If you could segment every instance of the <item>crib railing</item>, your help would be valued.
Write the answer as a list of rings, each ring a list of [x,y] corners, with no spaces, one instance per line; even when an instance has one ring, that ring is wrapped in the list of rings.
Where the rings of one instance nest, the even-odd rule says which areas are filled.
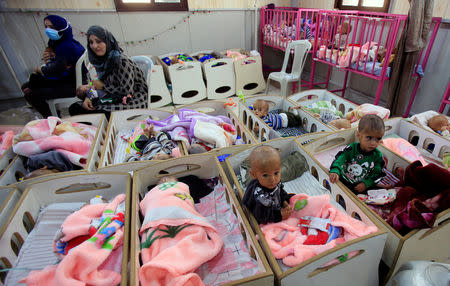
[[[349,73],[350,71],[379,81],[375,96],[374,103],[378,105],[385,80],[389,79],[390,73],[389,62],[396,46],[405,28],[407,15],[360,11],[311,9],[292,7],[278,7],[269,9],[265,6],[261,10],[261,45],[260,52],[262,56],[264,46],[269,46],[284,51],[290,41],[302,39],[310,40],[313,46],[311,50],[313,60],[309,81],[303,80],[302,86],[306,86],[310,89],[318,85],[324,85],[328,89],[332,65],[346,72],[342,88],[329,91],[341,93],[344,98]],[[420,67],[424,72],[442,19],[434,16],[431,26],[429,40],[426,47],[420,53],[413,76],[417,77],[407,109],[404,116],[408,115],[418,89],[421,79],[418,72]],[[328,65],[326,80],[322,82],[314,82],[315,65],[318,61]],[[351,26],[351,31],[344,32],[343,25]]]
[[[343,97],[345,94],[349,71],[374,79],[379,81],[375,97],[374,104],[378,104],[381,94],[384,82],[389,78],[388,69],[391,55],[405,27],[407,15],[392,14],[375,12],[349,11],[335,11],[321,10],[318,14],[318,24],[321,28],[316,31],[314,46],[313,49],[313,59],[310,77],[308,85],[311,89],[315,85],[324,84],[328,90],[331,66],[335,66],[345,71],[345,76],[342,88],[330,91],[334,92],[340,92]],[[316,62],[322,62],[328,64],[328,69],[326,81],[322,82],[314,82],[315,66]],[[347,31],[342,27],[347,26]]]
[[[260,51],[262,52],[264,45],[278,49],[285,50],[289,42],[304,39],[310,40],[314,37],[315,27],[315,20],[317,17],[318,9],[311,9],[291,7],[277,7],[270,10],[266,7],[261,8],[260,28],[261,34],[260,40],[261,47]]]
[[[323,62],[339,68],[345,68],[364,75],[378,80],[386,77],[386,72],[388,65],[384,64],[379,74],[375,74],[377,58],[383,56],[387,62],[391,55],[396,43],[399,38],[399,31],[402,31],[406,20],[406,15],[399,15],[371,12],[373,13],[354,11],[327,11],[323,10],[318,12],[318,24],[320,28],[316,30],[315,40],[313,50],[313,57],[315,61]]]

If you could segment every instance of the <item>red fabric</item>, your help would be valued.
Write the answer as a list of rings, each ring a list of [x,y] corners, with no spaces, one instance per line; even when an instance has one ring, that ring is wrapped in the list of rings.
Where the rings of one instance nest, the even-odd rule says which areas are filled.
[[[415,161],[406,168],[405,173],[404,180],[399,183],[400,187],[397,192],[397,199],[391,204],[379,207],[371,207],[401,234],[405,236],[411,229],[426,228],[432,227],[435,221],[437,214],[449,208],[450,208],[450,172],[432,163],[424,167],[419,161]]]
[[[328,233],[323,231],[317,230],[318,234],[316,235],[309,235],[306,239],[303,244],[306,245],[322,245],[326,244],[329,236]],[[301,228],[301,232],[303,235],[307,235],[308,233],[308,228],[304,227]]]

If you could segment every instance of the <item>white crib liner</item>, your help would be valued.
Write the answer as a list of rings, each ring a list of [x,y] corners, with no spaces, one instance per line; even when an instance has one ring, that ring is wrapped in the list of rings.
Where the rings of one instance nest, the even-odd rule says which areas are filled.
[[[132,131],[128,130],[120,130],[117,135],[115,139],[116,145],[115,147],[114,164],[117,164],[124,163],[125,158],[128,154],[126,152],[127,147],[128,149],[129,143],[125,141],[120,137],[124,136],[124,138],[127,138],[132,135]],[[134,154],[136,153],[134,149],[130,147],[130,154]]]
[[[249,255],[249,251],[245,243],[241,243],[244,239],[240,233],[241,240],[236,240],[236,235],[231,235],[232,230],[239,227],[238,223],[232,225],[227,219],[230,215],[234,217],[234,221],[239,222],[232,210],[231,205],[226,202],[225,189],[220,193],[219,189],[224,186],[219,182],[215,187],[213,192],[204,197],[209,196],[215,200],[220,197],[221,205],[226,206],[226,211],[220,213],[212,212],[209,215],[201,213],[209,222],[214,221],[225,223],[223,224],[227,226],[226,232],[222,233],[218,230],[221,237],[224,243],[223,249],[231,248],[238,258],[238,266],[242,264],[242,262],[253,263],[254,267],[252,268],[243,269],[239,268],[221,273],[214,274],[210,273],[206,263],[201,266],[195,271],[202,279],[205,285],[212,286],[220,285],[226,282],[238,280],[258,274],[258,266],[256,260]]]
[[[31,270],[40,270],[50,265],[58,263],[58,259],[53,250],[53,242],[55,234],[67,217],[72,213],[80,209],[85,203],[81,202],[79,203],[57,203],[51,204],[41,210],[35,225],[33,229],[26,238],[13,268],[17,268],[17,270],[10,270],[5,280],[5,285],[19,285],[18,281],[23,278],[27,277]]]

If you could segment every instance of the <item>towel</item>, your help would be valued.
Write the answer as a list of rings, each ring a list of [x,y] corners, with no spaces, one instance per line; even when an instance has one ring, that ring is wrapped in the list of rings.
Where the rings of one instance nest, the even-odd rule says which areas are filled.
[[[193,272],[202,264],[216,256],[222,250],[223,242],[216,229],[202,216],[195,209],[193,200],[189,192],[189,188],[186,184],[179,182],[166,182],[153,188],[140,203],[140,209],[145,218],[139,233],[142,235],[141,256],[143,264],[139,272],[139,278],[142,285],[204,285],[199,276]]]

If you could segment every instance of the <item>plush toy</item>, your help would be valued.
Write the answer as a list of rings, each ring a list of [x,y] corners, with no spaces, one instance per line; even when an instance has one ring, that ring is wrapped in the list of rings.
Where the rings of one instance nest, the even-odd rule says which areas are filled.
[[[358,121],[360,119],[365,115],[370,114],[374,114],[378,116],[384,120],[389,118],[390,112],[389,110],[380,106],[373,105],[373,104],[366,103],[359,106],[355,109],[345,114],[345,118],[349,120],[350,120],[351,123]]]
[[[331,121],[327,124],[329,124],[335,127],[340,130],[341,129],[347,129],[351,128],[351,124],[350,120],[346,119],[338,119]]]
[[[448,136],[448,135],[450,131],[450,126],[447,117],[444,115],[440,114],[434,116],[430,118],[428,122],[428,126],[434,131],[439,134],[443,136]]]

